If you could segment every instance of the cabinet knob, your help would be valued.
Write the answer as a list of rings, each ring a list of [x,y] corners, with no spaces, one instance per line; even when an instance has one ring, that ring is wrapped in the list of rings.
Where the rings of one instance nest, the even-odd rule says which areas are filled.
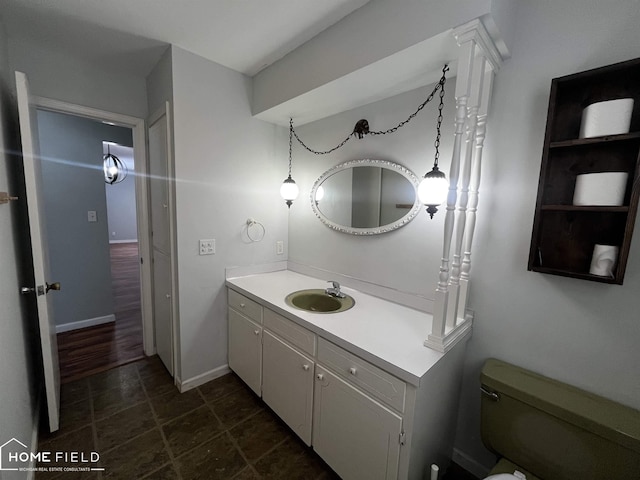
[[[356,375],[357,371],[355,367],[352,367],[349,369],[349,373],[352,375]]]
[[[308,371],[310,367],[309,366],[308,364],[304,364],[303,366],[302,364],[302,367],[304,371]]]
[[[254,334],[257,335],[259,335],[260,331],[261,330],[256,329],[258,330],[254,330]]]
[[[323,381],[322,380],[324,379],[324,375],[320,373],[316,375],[317,380]]]
[[[245,303],[240,303],[240,307],[243,308],[245,308]]]

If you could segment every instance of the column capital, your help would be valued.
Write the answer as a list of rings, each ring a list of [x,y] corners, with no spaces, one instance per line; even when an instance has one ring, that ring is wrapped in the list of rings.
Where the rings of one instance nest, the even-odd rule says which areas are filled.
[[[497,44],[504,44],[501,38],[493,38],[480,18],[477,18],[468,22],[453,29],[453,35],[460,47],[465,43],[473,41],[478,48],[477,52],[486,58],[494,72],[497,72],[505,59]]]

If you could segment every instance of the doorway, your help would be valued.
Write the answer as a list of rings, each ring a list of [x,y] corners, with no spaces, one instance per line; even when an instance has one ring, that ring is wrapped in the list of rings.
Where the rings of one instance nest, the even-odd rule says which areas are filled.
[[[145,171],[144,124],[142,120],[41,98],[37,98],[35,103],[38,110],[40,137],[43,157],[47,160],[47,140],[40,119],[53,117],[58,124],[63,119],[72,125],[65,137],[57,136],[58,142],[71,141],[68,137],[93,129],[111,133],[103,134],[92,152],[84,158],[82,153],[75,152],[76,157],[52,155],[55,164],[44,178],[46,183],[52,181],[54,196],[49,196],[48,204],[59,208],[61,203],[74,204],[75,226],[54,218],[54,229],[62,230],[63,241],[74,247],[70,249],[75,260],[64,259],[63,267],[76,277],[76,281],[61,281],[63,293],[76,294],[75,298],[59,296],[60,302],[66,302],[72,308],[57,318],[61,380],[65,382],[140,358],[145,353],[149,355],[155,354],[149,302],[150,292],[147,228]],[[124,234],[126,238],[116,237],[124,227],[107,220],[116,215],[107,213],[107,200],[114,186],[105,184],[102,170],[103,140],[118,143],[143,160],[130,166],[129,185],[132,189],[131,203],[110,208],[121,213],[139,212],[133,218],[134,230]],[[101,302],[111,304],[105,309],[86,310],[87,304],[96,308]],[[59,257],[55,245],[53,258]],[[83,234],[86,238],[83,244],[79,239]]]

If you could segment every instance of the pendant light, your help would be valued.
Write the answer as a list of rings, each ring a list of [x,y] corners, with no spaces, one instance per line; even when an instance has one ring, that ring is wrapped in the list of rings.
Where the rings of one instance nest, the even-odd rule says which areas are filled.
[[[292,145],[293,125],[293,121],[290,117],[289,142],[289,162],[288,177],[284,181],[280,189],[280,193],[282,197],[285,201],[288,207],[290,208],[293,202],[297,197],[299,193],[299,189],[295,182],[291,177],[292,159]]]
[[[105,182],[110,185],[122,182],[126,178],[128,171],[126,166],[117,156],[110,154],[110,147],[107,143],[108,153],[103,158],[103,167]]]
[[[442,112],[444,104],[443,100],[444,94],[444,83],[440,91],[440,96],[439,113],[437,121],[437,130],[435,144],[435,155],[433,169],[425,175],[418,187],[418,196],[421,203],[425,205],[431,219],[438,210],[437,207],[443,203],[446,199],[449,187],[449,184],[444,173],[439,170],[438,165],[440,140],[441,134]]]

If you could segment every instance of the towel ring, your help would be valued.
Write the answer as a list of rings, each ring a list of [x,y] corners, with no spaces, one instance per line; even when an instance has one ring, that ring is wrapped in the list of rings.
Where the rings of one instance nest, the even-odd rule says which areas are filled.
[[[265,228],[263,224],[257,221],[252,218],[248,218],[246,222],[247,228],[247,235],[249,239],[253,242],[259,242],[263,239],[266,232]],[[251,231],[252,227],[258,227],[258,233],[252,236]]]

